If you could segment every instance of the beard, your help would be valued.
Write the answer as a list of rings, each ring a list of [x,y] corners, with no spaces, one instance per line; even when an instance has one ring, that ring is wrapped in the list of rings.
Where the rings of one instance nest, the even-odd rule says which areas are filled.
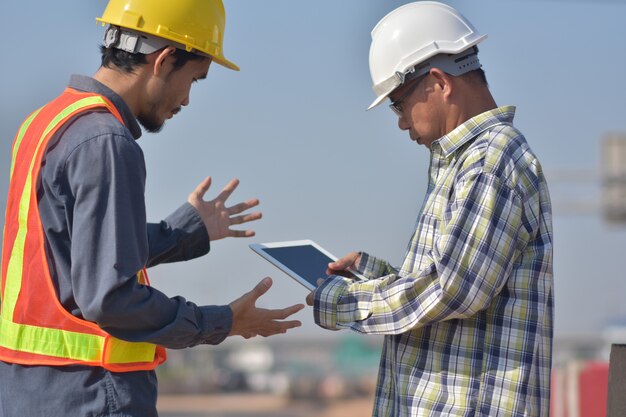
[[[139,114],[137,117],[137,120],[142,127],[147,131],[151,133],[157,133],[161,131],[164,125],[164,121],[158,118],[155,105],[152,105],[147,112]]]

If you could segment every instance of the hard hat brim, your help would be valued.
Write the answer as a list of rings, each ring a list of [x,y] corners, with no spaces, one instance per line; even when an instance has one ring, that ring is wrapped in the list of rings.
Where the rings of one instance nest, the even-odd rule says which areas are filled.
[[[370,110],[375,107],[376,107],[382,103],[388,96],[391,92],[390,90],[389,92],[376,98],[366,110]]]
[[[216,56],[211,56],[212,60],[218,64],[229,69],[236,71],[240,71],[240,70],[239,66],[224,58],[214,57]]]

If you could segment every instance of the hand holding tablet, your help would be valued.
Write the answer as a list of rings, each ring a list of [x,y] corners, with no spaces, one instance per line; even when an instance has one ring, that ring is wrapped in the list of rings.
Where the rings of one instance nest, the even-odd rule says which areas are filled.
[[[277,242],[254,244],[249,245],[251,249],[277,267],[311,291],[317,288],[317,279],[327,277],[328,264],[337,260],[335,256],[311,240],[300,240],[298,241]],[[334,274],[346,276],[359,280],[365,280],[366,278],[352,271],[333,271]]]

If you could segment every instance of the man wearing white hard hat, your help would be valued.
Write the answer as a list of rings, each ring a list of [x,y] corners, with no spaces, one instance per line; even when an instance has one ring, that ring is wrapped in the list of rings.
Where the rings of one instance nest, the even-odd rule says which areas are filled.
[[[409,3],[389,13],[374,27],[369,60],[376,98],[370,109],[389,99],[391,108],[399,117],[398,125],[415,142],[430,150],[428,189],[403,261],[399,269],[364,252],[353,252],[328,266],[332,273],[351,268],[369,279],[356,282],[339,275],[332,275],[307,297],[317,324],[327,329],[351,329],[360,333],[385,335],[373,416],[548,416],[553,325],[552,220],[550,198],[542,167],[522,133],[513,124],[515,106],[498,107],[490,92],[478,56],[477,44],[485,39],[468,20],[452,7],[434,1]]]

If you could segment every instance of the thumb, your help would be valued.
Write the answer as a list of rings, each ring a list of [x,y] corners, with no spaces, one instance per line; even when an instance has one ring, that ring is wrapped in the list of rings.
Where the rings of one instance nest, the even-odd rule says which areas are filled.
[[[208,176],[199,184],[198,185],[194,191],[195,195],[199,198],[203,198],[206,193],[210,187],[212,182],[212,177]]]
[[[334,270],[341,270],[345,269],[351,265],[351,264],[348,259],[344,258],[342,258],[328,264],[328,267]]]
[[[272,280],[270,277],[266,277],[258,283],[250,293],[254,300],[256,300],[268,291],[272,285]]]

